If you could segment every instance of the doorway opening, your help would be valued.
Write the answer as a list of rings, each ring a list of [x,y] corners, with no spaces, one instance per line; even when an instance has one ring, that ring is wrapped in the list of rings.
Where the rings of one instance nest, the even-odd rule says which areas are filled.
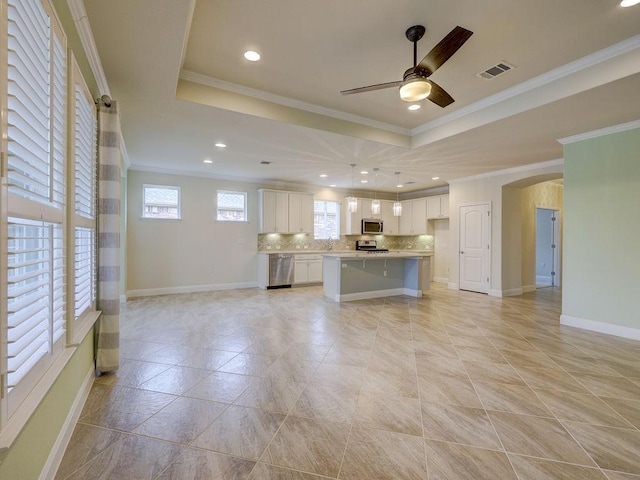
[[[536,289],[559,286],[560,278],[560,264],[559,260],[560,256],[559,225],[559,210],[536,207],[536,234],[535,261]]]

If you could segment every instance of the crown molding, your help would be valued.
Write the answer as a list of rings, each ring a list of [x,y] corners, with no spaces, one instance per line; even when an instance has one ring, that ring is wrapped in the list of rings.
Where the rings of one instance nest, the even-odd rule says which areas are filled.
[[[276,104],[342,120],[407,136],[412,132],[409,129],[355,115],[289,98],[229,82],[187,70],[182,70],[180,74],[180,79],[250,97]]]
[[[571,144],[585,140],[596,138],[603,136],[640,128],[640,120],[636,120],[630,122],[583,133],[559,139],[557,141],[563,145]]]
[[[448,180],[449,185],[454,184],[463,183],[480,179],[488,178],[506,175],[510,174],[519,173],[550,167],[562,165],[565,163],[563,158],[531,164],[524,165],[480,174]]]
[[[111,95],[107,80],[103,69],[101,60],[98,52],[84,5],[83,0],[67,0],[68,5],[84,50],[88,60],[91,69],[99,89],[99,96],[104,95]]]
[[[604,62],[636,50],[640,48],[640,33],[624,41],[593,53],[533,78],[493,95],[489,96],[449,114],[445,115],[411,130],[411,136],[426,132],[435,128],[443,126],[451,122],[471,115],[499,103],[527,93],[533,90],[550,84],[554,82]],[[540,105],[546,103],[545,99],[540,99]]]

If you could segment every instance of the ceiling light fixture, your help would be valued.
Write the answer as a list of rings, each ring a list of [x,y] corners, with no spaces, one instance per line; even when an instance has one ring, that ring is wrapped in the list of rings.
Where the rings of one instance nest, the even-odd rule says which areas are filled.
[[[222,148],[226,148],[227,145],[223,143],[219,142],[215,144],[215,147]]]
[[[440,177],[439,177],[435,176],[437,177],[432,177],[432,181],[433,179],[435,181],[440,179]]]
[[[429,96],[432,88],[430,82],[425,78],[416,74],[410,74],[408,77],[400,88],[400,97],[403,101],[410,102],[414,102],[422,100]]]
[[[368,173],[368,171],[364,170],[360,172],[362,175],[367,175]]]
[[[396,202],[394,202],[393,207],[393,215],[396,216],[401,216],[402,214],[402,204],[399,200],[398,196],[398,192],[395,193],[397,193],[396,198]],[[402,185],[399,182],[399,176],[401,172],[395,172],[395,173],[397,177],[397,186],[399,189]]]
[[[259,61],[261,57],[259,53],[254,51],[249,50],[244,53],[244,58],[249,61],[254,62]]]
[[[640,3],[640,0],[623,0],[620,2],[620,6],[623,7],[630,7],[636,5]]]
[[[366,179],[361,179],[361,180],[360,182],[364,184],[368,183],[368,180]]]
[[[330,184],[329,186],[333,188],[334,187],[336,187],[336,184]]]
[[[353,194],[353,184],[354,172],[354,168],[357,164],[350,164],[351,168],[351,186],[352,194],[348,197],[346,199],[348,212],[353,213],[357,213],[357,199]]]
[[[381,207],[380,202],[381,201],[377,199],[377,181],[379,168],[374,168],[373,170],[375,173],[375,181],[374,200],[372,200],[371,209],[372,216],[373,215],[379,215]]]
[[[204,158],[203,163],[210,164],[214,163],[213,162],[213,160],[211,159],[205,159]]]
[[[319,174],[320,178],[327,178],[328,175],[326,174],[320,174],[320,176]]]
[[[417,104],[413,104],[408,107],[408,110],[413,111],[419,110],[421,107],[421,105]]]

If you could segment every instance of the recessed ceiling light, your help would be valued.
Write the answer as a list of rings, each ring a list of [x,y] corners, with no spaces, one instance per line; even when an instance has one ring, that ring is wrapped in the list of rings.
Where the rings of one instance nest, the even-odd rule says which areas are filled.
[[[320,174],[320,176],[319,174],[320,178],[325,178],[329,175],[325,174]]]
[[[216,147],[221,148],[226,148],[227,145],[223,143],[219,142],[215,144]]]
[[[439,180],[440,177],[435,176],[437,177],[432,177],[432,180],[436,181],[434,180]]]
[[[368,180],[364,179],[363,178],[360,182],[364,184],[364,183],[368,183]]]
[[[620,6],[623,7],[630,7],[636,5],[640,3],[640,0],[623,0],[620,2]]]
[[[246,51],[244,54],[244,58],[248,60],[249,61],[254,62],[259,61],[261,57],[259,53],[254,51],[249,50],[251,51]]]
[[[332,185],[328,185],[331,187],[336,187],[336,184],[330,184]]]
[[[398,188],[402,188],[403,186],[403,184],[397,184],[396,187]]]
[[[207,164],[212,164],[213,162],[213,160],[211,159],[207,159],[209,158],[203,160],[203,162]]]
[[[368,171],[364,170],[360,172],[361,174],[366,175],[368,174]]]
[[[408,105],[408,110],[412,111],[419,110],[421,107],[421,105],[417,104],[413,104],[409,106]]]

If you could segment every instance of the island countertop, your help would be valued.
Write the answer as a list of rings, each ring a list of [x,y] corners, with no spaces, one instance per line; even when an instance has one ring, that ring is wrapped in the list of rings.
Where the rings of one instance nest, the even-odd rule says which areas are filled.
[[[339,258],[345,260],[361,260],[365,259],[369,260],[399,258],[415,258],[431,256],[433,255],[433,251],[415,251],[411,252],[407,251],[395,251],[372,253],[368,253],[365,251],[353,251],[349,252],[326,252],[322,254],[325,257],[330,257]]]

